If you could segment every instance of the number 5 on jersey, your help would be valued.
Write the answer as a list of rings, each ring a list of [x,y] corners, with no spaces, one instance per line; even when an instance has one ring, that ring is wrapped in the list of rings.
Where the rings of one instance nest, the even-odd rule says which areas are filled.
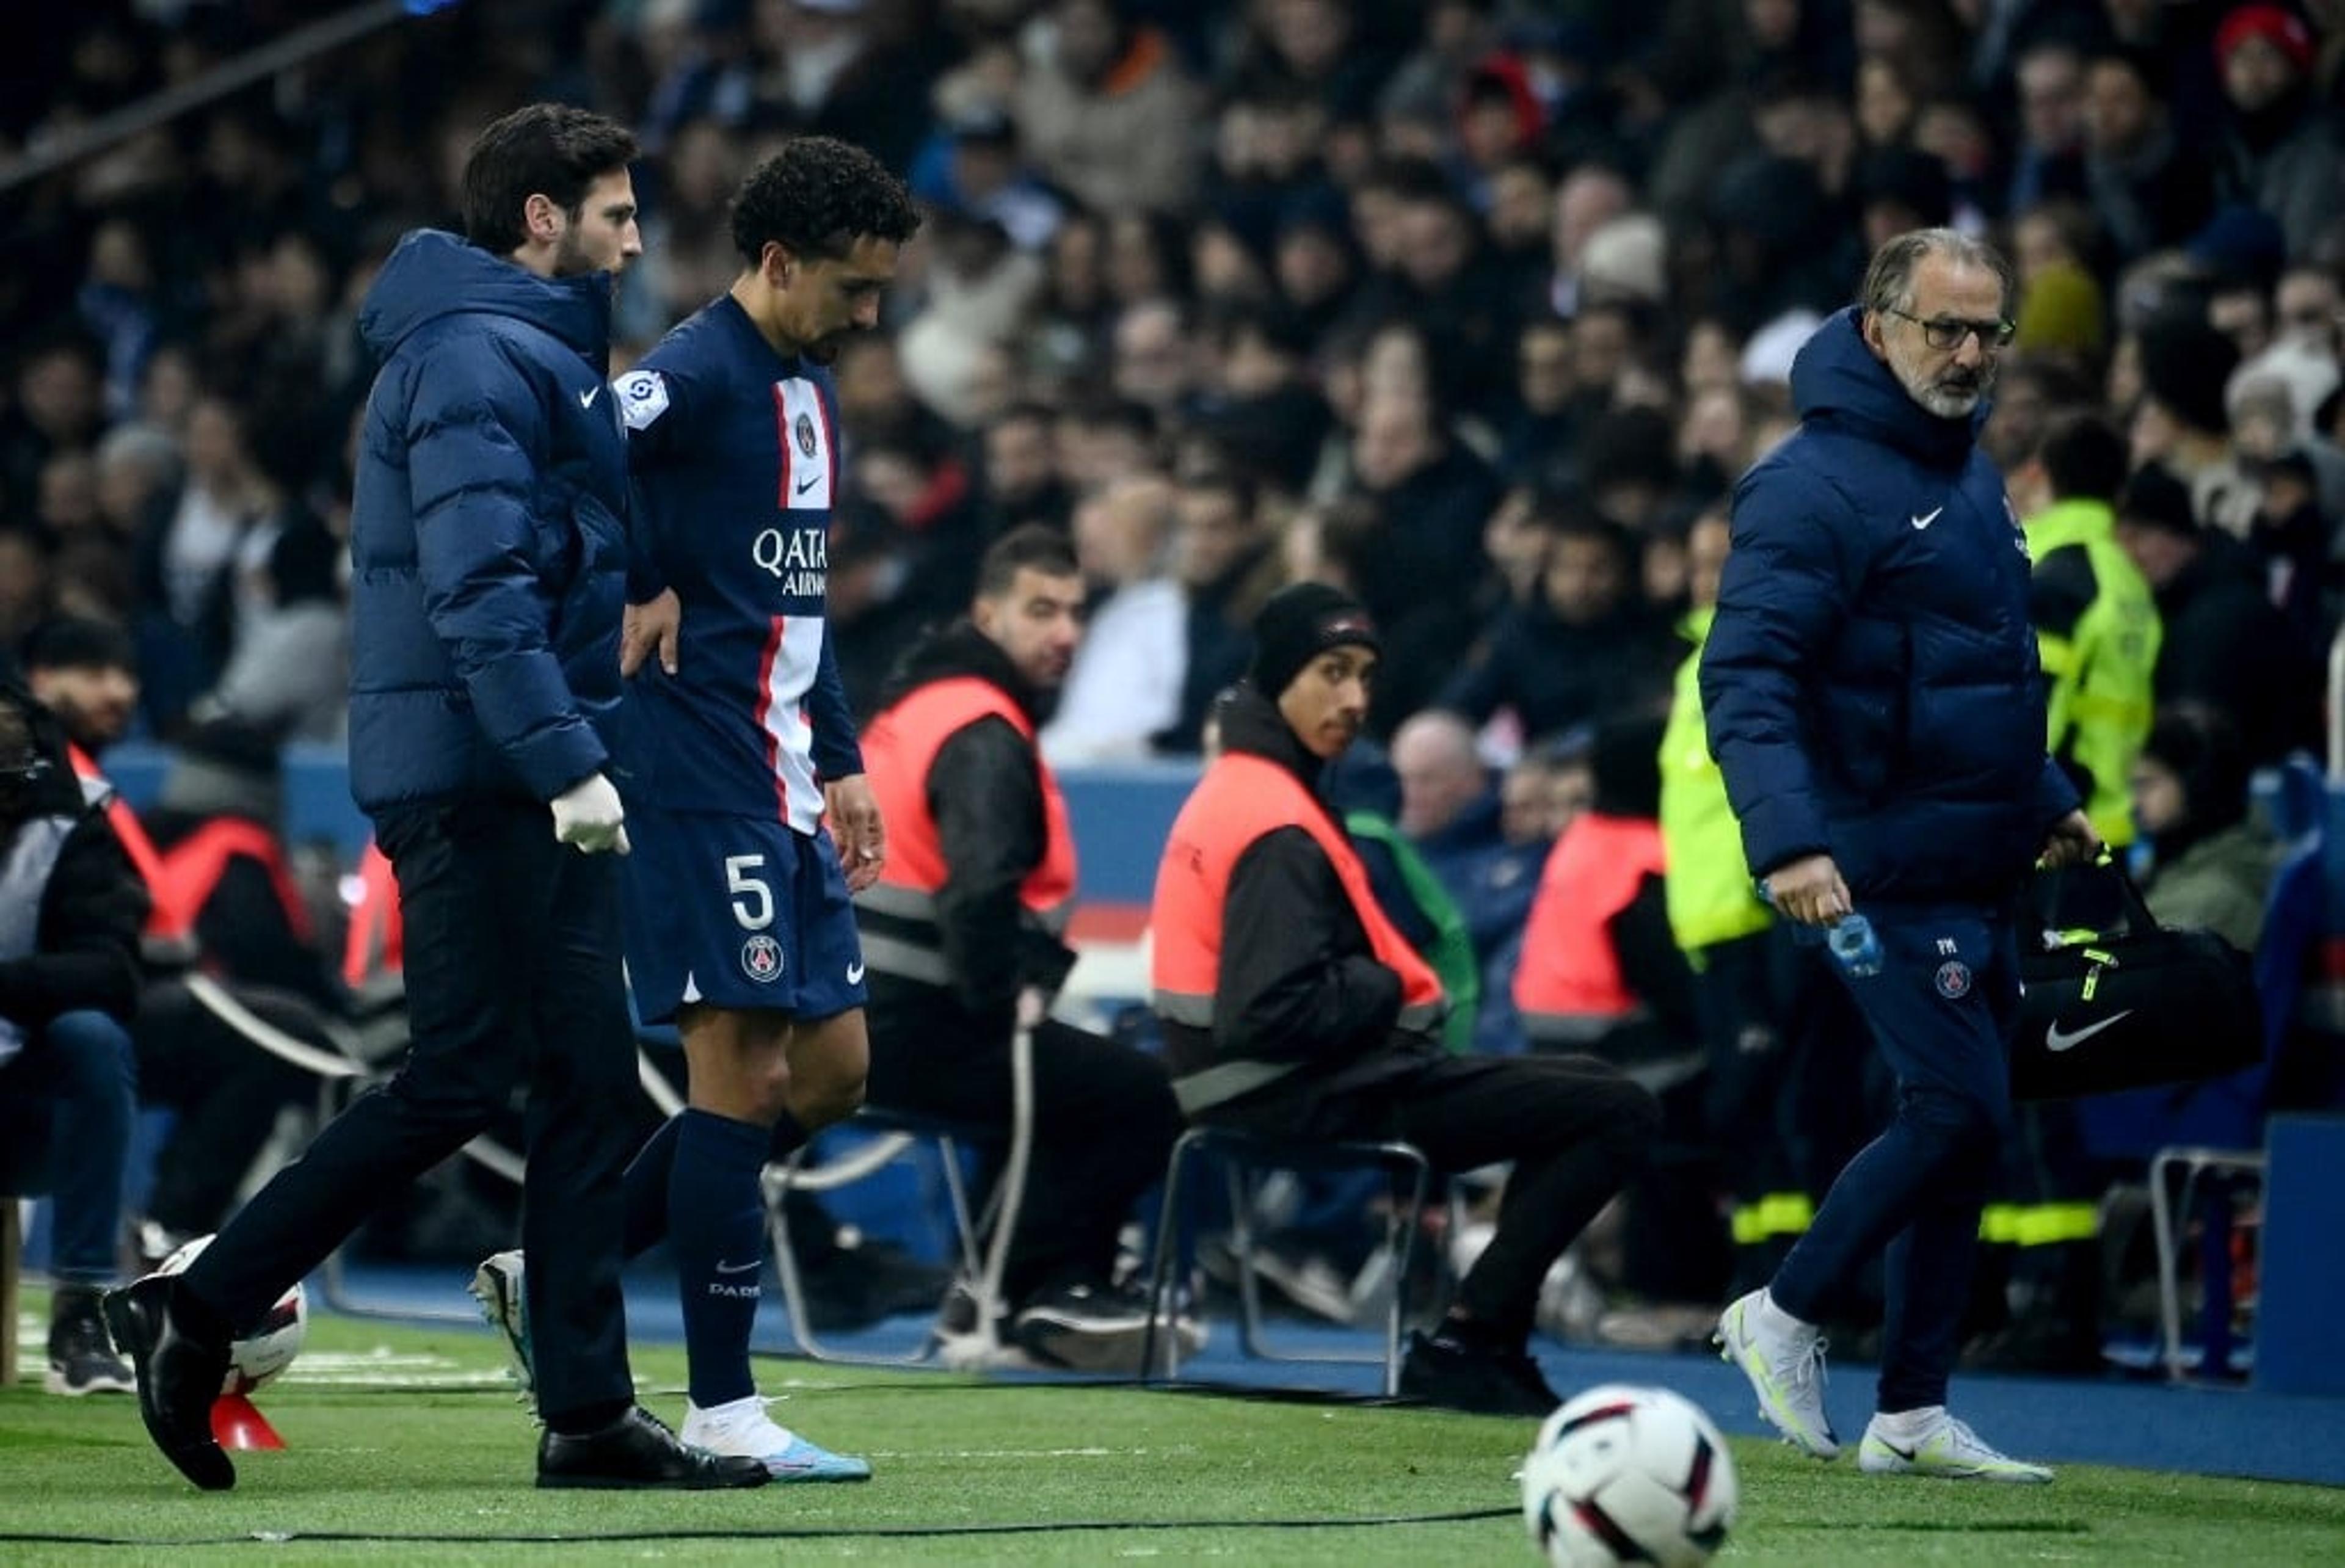
[[[747,932],[762,931],[772,925],[776,909],[769,884],[761,876],[751,874],[763,871],[766,857],[762,853],[727,856],[725,865],[732,911],[738,925]]]

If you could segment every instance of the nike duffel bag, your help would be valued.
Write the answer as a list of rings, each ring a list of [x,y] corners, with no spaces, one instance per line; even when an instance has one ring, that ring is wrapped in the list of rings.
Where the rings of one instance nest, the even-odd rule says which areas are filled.
[[[2061,1098],[2214,1078],[2254,1066],[2262,1059],[2263,1027],[2250,957],[2210,931],[2159,927],[2123,867],[2107,862],[2035,875],[2027,910],[2038,919],[2033,933],[2024,925],[2021,971],[2024,991],[2012,1059],[2012,1094],[2022,1100]]]

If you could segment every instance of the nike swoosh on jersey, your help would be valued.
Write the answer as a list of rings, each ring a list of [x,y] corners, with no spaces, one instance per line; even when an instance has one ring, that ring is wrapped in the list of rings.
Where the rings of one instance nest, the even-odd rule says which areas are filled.
[[[1916,531],[1924,531],[1939,517],[1944,509],[1943,506],[1925,514],[1910,516],[1909,520],[1911,526]]]
[[[822,476],[818,474],[809,474],[796,482],[795,494],[804,494],[819,482]]]
[[[2045,1038],[2047,1050],[2056,1053],[2066,1052],[2131,1016],[2133,1009],[2127,1009],[2074,1031],[2064,1031],[2056,1019],[2047,1027]]]

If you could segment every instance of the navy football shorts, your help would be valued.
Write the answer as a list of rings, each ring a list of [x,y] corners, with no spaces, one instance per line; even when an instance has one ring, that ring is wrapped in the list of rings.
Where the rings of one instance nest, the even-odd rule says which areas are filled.
[[[621,859],[628,970],[643,1022],[671,1023],[685,1004],[704,1003],[726,1009],[778,1011],[804,1019],[821,1019],[867,1004],[864,966],[855,916],[833,841],[826,831],[805,836],[777,820],[720,814],[630,810],[626,821],[632,854]]]

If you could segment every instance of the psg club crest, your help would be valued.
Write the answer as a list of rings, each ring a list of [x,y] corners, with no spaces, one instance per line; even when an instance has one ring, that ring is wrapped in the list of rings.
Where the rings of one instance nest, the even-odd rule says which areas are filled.
[[[816,430],[810,416],[802,412],[797,417],[793,429],[794,439],[800,453],[808,460],[814,458],[817,451],[817,440]]]
[[[740,960],[744,972],[751,980],[759,984],[770,984],[781,977],[784,967],[783,952],[777,941],[769,935],[758,934],[748,937],[743,944]]]
[[[1940,966],[1934,976],[1935,988],[1940,996],[1949,1000],[1959,1000],[1970,992],[1973,982],[1972,973],[1967,965],[1959,961],[1949,961]]]

